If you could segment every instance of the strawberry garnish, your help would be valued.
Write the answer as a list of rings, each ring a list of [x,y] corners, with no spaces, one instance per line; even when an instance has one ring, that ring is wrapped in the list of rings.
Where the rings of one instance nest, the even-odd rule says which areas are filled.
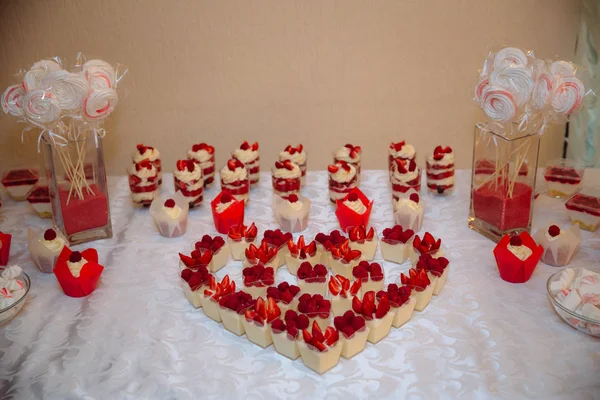
[[[421,254],[430,253],[439,250],[441,243],[441,239],[434,240],[436,239],[427,231],[424,235],[422,240],[417,234],[414,239],[413,244],[413,248]]]
[[[425,269],[418,270],[414,268],[409,269],[409,274],[407,277],[403,272],[400,276],[401,282],[404,285],[408,285],[414,287],[418,291],[423,291],[431,283],[428,277]]]
[[[281,311],[276,302],[273,298],[268,298],[267,311],[267,322],[271,322],[276,319],[281,315]]]
[[[205,143],[201,143],[199,144],[195,144],[192,146],[192,150],[193,152],[197,152],[202,150],[206,151],[210,154],[214,154],[214,147],[209,145]]]
[[[348,238],[343,243],[337,246],[332,246],[330,249],[331,254],[335,260],[339,260],[344,263],[349,263],[356,260],[362,256],[362,252],[358,250],[354,250],[349,248],[348,243]]]
[[[298,311],[305,314],[309,315],[312,317],[318,316],[322,318],[328,318],[330,314],[331,308],[331,302],[319,294],[312,295],[308,294],[303,294],[299,299],[298,307]]]
[[[355,192],[351,192],[353,193],[348,194],[347,199],[347,201],[354,202],[359,200],[358,196]]]
[[[331,174],[338,172],[339,168],[339,166],[335,164],[333,165],[328,165],[328,169],[329,173],[333,173]]]
[[[172,199],[167,199],[164,203],[164,207],[169,208],[174,208],[176,204],[174,200]]]
[[[410,200],[418,204],[420,200],[419,195],[416,193],[412,193],[409,197]]]
[[[264,234],[263,242],[265,242],[271,245],[279,248],[287,244],[293,238],[292,234],[288,232],[284,233],[279,229],[275,230],[266,230]]]
[[[548,229],[548,233],[551,237],[555,237],[559,235],[560,235],[561,231],[560,227],[559,227],[556,225],[551,225]]]
[[[146,151],[148,149],[153,149],[150,147],[144,146],[143,144],[139,144],[136,146],[138,151],[140,155],[143,155]]]
[[[72,263],[76,263],[82,260],[82,256],[80,252],[78,251],[73,251],[70,255],[69,257],[69,261]]]
[[[383,230],[383,237],[381,240],[389,244],[407,243],[409,239],[413,237],[415,231],[408,229],[404,231],[401,225],[396,225],[391,228],[387,228]]]
[[[227,191],[223,191],[220,198],[220,202],[221,204],[225,204],[230,202],[233,200],[233,196],[228,192]]]
[[[244,236],[247,242],[248,241],[252,241],[256,238],[257,234],[257,228],[255,224],[253,222],[247,229]]]
[[[405,144],[406,144],[405,141],[400,141],[402,142],[394,143],[393,142],[390,144],[390,148],[395,150],[396,151],[400,151]]]
[[[260,262],[265,264],[271,262],[278,253],[278,248],[274,247],[270,247],[267,242],[263,241],[258,248],[253,243],[245,250],[245,254],[247,259],[250,263],[256,263]]]
[[[512,236],[510,240],[510,245],[513,246],[517,247],[522,245],[522,239],[518,236]]]
[[[331,276],[328,286],[329,286],[329,290],[330,292],[333,296],[337,296],[341,291],[341,283],[335,276]]]
[[[145,159],[139,162],[135,165],[136,171],[140,171],[142,169],[146,169],[150,170],[154,167],[153,166],[152,162],[148,159]]]
[[[288,202],[293,203],[295,203],[299,201],[299,199],[297,195],[295,194],[291,194],[286,198]]]
[[[430,272],[436,276],[440,276],[448,265],[449,261],[444,257],[435,258],[429,254],[422,254],[417,262],[416,266],[417,270],[424,269],[429,272]]]
[[[252,144],[251,148],[253,151],[257,151],[259,149],[259,145],[258,142],[256,142]]]
[[[250,146],[248,142],[246,141],[245,141],[240,145],[240,149],[245,151],[250,149]]]
[[[266,267],[260,263],[250,267],[244,268],[242,271],[245,286],[262,287],[266,286],[270,286],[274,284],[274,269],[271,267]]]
[[[390,310],[390,305],[387,294],[381,297],[378,302],[377,307],[375,314],[375,318],[380,319],[384,317]]]
[[[213,254],[211,250],[207,249],[203,252],[197,248],[196,250],[192,251],[191,256],[187,256],[179,252],[180,261],[181,260],[187,268],[194,269],[200,268],[200,267],[209,265],[212,260]]]
[[[231,159],[227,161],[227,167],[230,171],[234,171],[238,168],[244,168],[244,165],[240,160],[236,159]]]
[[[56,232],[52,229],[47,229],[44,233],[44,240],[49,241],[55,240],[57,236]]]
[[[374,238],[375,232],[372,226],[367,232],[364,225],[359,225],[361,226],[357,226],[351,227],[348,231],[349,237],[351,241],[363,244],[365,240],[370,241]]]

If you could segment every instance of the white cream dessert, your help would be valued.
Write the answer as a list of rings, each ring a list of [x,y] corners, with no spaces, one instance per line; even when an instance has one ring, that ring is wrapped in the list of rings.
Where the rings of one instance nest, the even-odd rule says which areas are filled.
[[[342,357],[349,359],[358,354],[365,348],[369,333],[369,330],[366,326],[365,319],[361,316],[355,315],[353,311],[349,310],[342,315],[334,318],[334,327],[341,333],[340,338],[343,344]]]
[[[204,186],[204,180],[200,166],[191,160],[178,160],[176,164],[176,168],[173,173],[174,176],[175,190],[182,194],[188,202],[190,207],[193,207],[202,203],[203,202]]]
[[[242,162],[244,165],[248,173],[248,177],[250,185],[254,185],[259,182],[260,176],[260,168],[259,147],[257,141],[251,145],[246,141],[244,141],[241,146],[232,153],[232,157]]]
[[[296,194],[292,194],[284,198],[282,198],[276,195],[273,196],[273,204],[274,216],[283,231],[294,233],[303,231],[307,228],[310,211],[310,207],[311,203],[309,199],[299,196]]]
[[[397,201],[393,201],[394,219],[395,224],[414,231],[415,232],[419,232],[422,228],[424,217],[424,207],[423,202],[417,193],[411,193],[409,198],[403,197],[399,198]]]
[[[270,346],[273,343],[271,335],[270,323],[277,319],[282,314],[274,299],[269,298],[267,302],[261,297],[259,297],[253,307],[246,310],[242,320],[247,338],[253,343],[258,345],[263,348]]]
[[[341,315],[352,308],[352,300],[355,295],[360,297],[361,293],[362,283],[359,279],[352,282],[348,279],[340,275],[331,275],[329,283],[329,296],[331,300],[333,315],[337,316]]]
[[[546,264],[556,266],[566,266],[570,261],[579,248],[581,240],[579,226],[576,224],[567,229],[561,229],[557,224],[552,224],[545,230],[539,230],[535,236],[535,240],[544,250],[540,259]]]
[[[52,273],[59,255],[63,249],[66,243],[65,239],[61,234],[60,237],[54,229],[48,229],[45,231],[41,231],[33,228],[29,228],[28,233],[28,249],[33,260],[40,270],[45,273]]]
[[[442,194],[453,189],[454,185],[454,169],[455,157],[451,148],[447,147],[437,146],[434,150],[432,155],[428,157],[426,162],[427,184],[429,190],[437,193]]]
[[[191,150],[187,152],[187,157],[195,162],[201,167],[204,180],[204,187],[206,188],[211,187],[214,182],[215,168],[215,151],[214,147],[204,143],[194,144]]]
[[[285,197],[290,195],[299,193],[301,186],[301,170],[298,165],[288,160],[284,161],[276,161],[273,169],[272,170],[272,178],[273,192],[281,197]]]
[[[312,330],[304,329],[302,336],[298,342],[298,346],[303,363],[309,368],[320,374],[334,367],[338,363],[343,349],[343,345],[339,338],[339,332],[334,328],[330,326],[326,328],[324,334],[317,324],[312,324]]]
[[[364,205],[360,199],[355,199],[357,200],[352,201],[348,199],[343,202],[344,205],[353,211],[358,214],[363,214],[367,211],[367,207]]]
[[[329,178],[329,194],[331,202],[334,202],[339,199],[343,199],[349,192],[357,186],[357,178],[358,176],[356,167],[353,165],[342,161],[328,166]]]
[[[135,204],[149,205],[156,196],[158,188],[158,175],[157,170],[154,165],[148,160],[146,159],[138,163],[133,164],[128,171],[129,175],[129,183],[132,194],[132,199]]]
[[[244,200],[247,205],[249,198],[249,185],[250,187],[249,175],[246,168],[241,160],[229,160],[226,165],[222,168],[220,173],[221,185],[221,190],[226,190],[234,196],[239,201]]]
[[[414,231],[410,229],[404,230],[401,225],[396,225],[393,227],[384,229],[380,244],[382,255],[384,260],[399,264],[403,263],[412,256],[414,252],[411,239],[414,237]]]
[[[528,258],[533,254],[533,251],[526,246],[521,244],[516,246],[509,244],[508,246],[508,250],[516,257],[522,261],[526,260]]]
[[[394,159],[413,160],[415,159],[416,153],[414,146],[405,142],[406,141],[402,141],[397,143],[391,143],[388,149],[388,153],[390,161],[389,165],[391,168],[391,164]]]
[[[188,200],[183,196],[181,192],[176,192],[174,196],[165,199],[161,197],[154,200],[149,210],[160,233],[163,237],[172,238],[181,236],[187,231],[187,219],[189,208]]]
[[[279,157],[279,161],[283,161],[288,160],[296,164],[300,167],[301,171],[301,183],[304,184],[306,175],[307,165],[307,155],[301,143],[296,147],[289,145],[287,146],[284,151],[280,152]]]
[[[333,155],[335,163],[343,161],[354,166],[356,169],[357,176],[360,176],[361,168],[361,155],[362,151],[360,146],[355,146],[351,144],[347,144],[335,151]]]
[[[584,188],[581,192],[577,193],[566,202],[565,206],[572,222],[579,225],[581,229],[587,230],[593,232],[600,226],[600,191],[592,189]]]
[[[150,161],[154,165],[157,170],[158,182],[159,185],[162,184],[162,167],[159,150],[149,146],[145,146],[142,144],[137,144],[137,151],[133,154],[132,159],[135,164],[139,163],[146,159]]]
[[[75,278],[79,277],[82,269],[88,261],[82,257],[80,252],[75,251],[71,253],[68,262],[67,260],[67,265],[71,273]]]
[[[361,252],[364,259],[370,261],[374,259],[378,243],[374,228],[372,226],[367,230],[363,224],[359,226],[355,226],[348,229],[349,247],[353,250],[357,250]]]
[[[366,325],[369,330],[368,341],[374,344],[378,342],[389,334],[395,314],[391,309],[387,293],[377,298],[374,291],[368,291],[364,293],[362,300],[358,297],[354,297],[352,303],[352,309],[357,315],[361,315],[366,320]]]

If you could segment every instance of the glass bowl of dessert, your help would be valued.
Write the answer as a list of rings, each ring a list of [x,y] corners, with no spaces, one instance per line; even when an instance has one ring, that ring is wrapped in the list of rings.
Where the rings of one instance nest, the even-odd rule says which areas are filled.
[[[546,287],[548,296],[554,309],[563,320],[572,327],[582,332],[595,337],[600,337],[600,292],[597,290],[600,285],[600,271],[596,270],[591,270],[580,267],[565,268],[555,273],[549,277]]]
[[[557,198],[565,198],[570,196],[579,191],[583,179],[585,167],[581,161],[561,158],[551,160],[547,162],[544,175],[549,196]]]
[[[14,278],[15,283],[14,290],[8,287],[0,288],[0,326],[3,326],[12,320],[22,309],[26,301],[30,289],[31,283],[29,276],[21,270],[19,276]]]

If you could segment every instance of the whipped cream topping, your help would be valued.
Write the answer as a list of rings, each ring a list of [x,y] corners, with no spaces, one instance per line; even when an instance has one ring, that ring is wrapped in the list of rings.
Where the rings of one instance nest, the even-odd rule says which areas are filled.
[[[336,181],[337,182],[348,182],[352,180],[356,175],[356,169],[353,165],[349,164],[347,165],[351,168],[347,171],[340,165],[338,165],[339,167],[338,171],[329,174],[332,180]]]
[[[81,258],[81,260],[75,263],[73,263],[69,261],[67,261],[67,265],[72,275],[76,278],[80,276],[81,270],[86,263],[89,261],[85,260],[87,259]]]
[[[291,202],[288,200],[286,200],[286,202],[292,209],[296,211],[300,210],[303,206],[304,203],[303,202],[299,200],[295,202]]]
[[[350,155],[350,149],[344,146],[339,149],[334,153],[334,157],[338,160],[355,163],[360,161],[360,152],[356,152],[355,154],[355,158],[351,158]]]
[[[149,186],[154,184],[154,182],[149,182],[148,179],[153,178],[157,176],[157,171],[154,165],[152,164],[150,169],[142,168],[138,171],[133,163],[130,169],[130,174],[138,177],[142,181],[137,186]]]
[[[293,163],[292,164],[292,170],[289,170],[285,168],[274,168],[273,171],[273,176],[278,179],[287,179],[300,178],[301,176],[301,172],[300,168],[297,164]]]
[[[205,149],[201,149],[199,150],[194,152],[193,150],[189,150],[187,153],[188,158],[196,160],[200,162],[200,163],[204,163],[210,161],[210,160],[213,155],[206,150]]]
[[[230,201],[225,203],[219,203],[216,205],[216,209],[217,213],[221,213],[224,211],[234,203],[234,199]]]
[[[532,255],[533,251],[526,246],[525,245],[515,246],[509,244],[508,246],[508,250],[512,253],[518,258],[523,261],[530,257]]]
[[[394,179],[401,182],[409,182],[415,180],[418,176],[419,172],[419,168],[418,167],[413,171],[408,171],[405,173],[400,172],[397,168],[394,167],[393,173],[392,175],[393,179]]]
[[[235,182],[241,180],[247,180],[247,172],[246,168],[240,167],[237,168],[233,171],[229,170],[229,169],[226,165],[221,171],[221,178],[224,183],[230,183]]]
[[[455,160],[455,156],[453,152],[449,153],[445,153],[442,159],[440,160],[435,160],[432,154],[428,158],[428,163],[432,165],[443,166],[447,166],[453,164]]]
[[[305,151],[304,150],[301,152],[295,152],[294,154],[288,153],[290,152],[284,151],[280,152],[279,156],[279,160],[282,161],[289,160],[299,165],[302,165],[306,163],[306,160],[307,156]]]
[[[253,150],[250,148],[246,150],[244,150],[239,148],[234,150],[233,155],[236,159],[240,160],[242,163],[247,164],[255,160],[259,157],[259,151],[257,150]]]
[[[13,265],[4,269],[0,277],[0,309],[7,308],[24,296],[25,292],[24,288],[25,286],[23,281],[16,279],[18,277],[22,274],[22,268],[17,265]]]
[[[187,182],[196,181],[200,180],[202,177],[202,171],[200,167],[195,167],[193,171],[190,172],[186,167],[183,171],[181,171],[177,169],[174,170],[174,177],[183,182]]]
[[[352,201],[347,200],[343,202],[344,205],[358,214],[363,214],[366,212],[367,208],[362,202],[359,198],[358,200]]]
[[[558,235],[554,236],[552,236],[546,231],[545,235],[547,240],[551,242],[556,240],[560,238],[564,233],[565,231],[561,229],[560,233]]]
[[[175,205],[174,207],[167,207],[163,205],[162,209],[170,218],[174,220],[178,218],[181,214],[183,209],[176,204]]]
[[[404,144],[400,150],[398,151],[391,147],[389,149],[389,155],[390,155],[394,158],[408,159],[412,159],[415,155],[415,150],[413,146],[409,144]]]
[[[160,154],[158,150],[154,148],[151,148],[153,149],[147,147],[143,153],[138,152],[140,151],[136,151],[133,156],[133,162],[138,163],[144,160],[145,159],[149,159],[152,163],[160,158]]]
[[[415,211],[419,211],[422,209],[422,205],[408,198],[399,198],[397,202],[396,203],[396,209],[407,208],[408,208]]]
[[[49,251],[54,252],[58,252],[62,250],[65,244],[65,241],[61,238],[57,236],[55,239],[51,240],[46,240],[42,238],[41,242]]]
[[[17,265],[13,265],[13,266],[6,267],[1,274],[2,278],[9,280],[13,280],[20,276],[22,273],[22,269],[21,267]]]

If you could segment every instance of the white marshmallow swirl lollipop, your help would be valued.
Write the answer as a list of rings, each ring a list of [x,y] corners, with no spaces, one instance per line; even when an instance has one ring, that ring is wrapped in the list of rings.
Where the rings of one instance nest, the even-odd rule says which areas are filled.
[[[504,68],[511,65],[520,66],[528,66],[528,60],[526,54],[521,50],[517,48],[511,47],[506,47],[496,53],[494,60],[494,66],[495,70]]]
[[[532,106],[534,110],[542,110],[548,103],[551,93],[553,84],[552,77],[545,73],[541,73],[538,77],[535,83],[535,86],[532,95]]]
[[[89,87],[87,82],[81,73],[73,73],[63,70],[49,72],[44,79],[43,84],[44,88],[54,94],[59,102],[61,108],[65,110],[76,110],[81,108],[83,100],[86,96],[89,90]]]
[[[60,65],[56,62],[52,60],[40,60],[32,65],[29,71],[26,72],[24,79],[25,90],[30,91],[36,89],[43,89],[43,81],[48,73],[54,71],[58,71],[62,69]]]
[[[2,109],[3,111],[17,117],[23,115],[23,98],[25,94],[25,89],[22,83],[21,84],[9,86],[2,95],[1,100]]]
[[[534,86],[534,82],[532,76],[532,70],[527,67],[513,65],[499,70],[497,69],[492,72],[490,76],[490,83],[491,85],[503,88],[509,91],[513,94],[515,101],[519,108],[529,101]]]
[[[89,60],[83,66],[83,70],[90,85],[93,89],[97,89],[114,88],[116,84],[116,74],[114,68],[109,64],[101,60]]]
[[[573,77],[575,74],[575,67],[569,62],[561,60],[553,62],[550,66],[550,70],[553,75],[565,78],[568,77]]]
[[[59,102],[51,92],[40,89],[30,90],[25,96],[23,103],[23,108],[26,118],[33,122],[41,124],[46,124],[58,120],[60,116],[61,110]]]
[[[509,122],[513,120],[516,114],[517,106],[513,97],[510,92],[501,88],[492,86],[488,86],[483,92],[482,105],[484,111],[490,119],[500,122]]]
[[[552,97],[551,104],[554,111],[559,114],[564,114],[568,115],[577,110],[582,103],[585,89],[583,83],[577,78],[573,77],[559,78],[555,81],[554,88],[552,92]]]
[[[91,120],[99,120],[105,118],[113,112],[118,100],[118,96],[115,89],[106,88],[104,89],[92,89],[84,100],[83,105],[83,112],[86,119]]]
[[[483,93],[490,83],[488,78],[486,77],[481,79],[475,89],[475,100],[480,104],[482,104]]]

